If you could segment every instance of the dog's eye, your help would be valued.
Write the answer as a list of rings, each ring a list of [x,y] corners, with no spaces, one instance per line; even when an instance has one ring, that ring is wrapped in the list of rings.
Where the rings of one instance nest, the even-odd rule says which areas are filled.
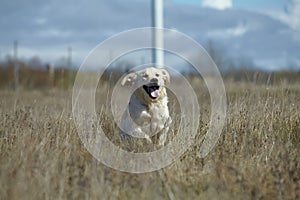
[[[157,73],[154,75],[157,77],[159,77],[159,74]]]
[[[147,74],[143,74],[142,76],[143,80],[148,80],[146,79],[150,76]]]

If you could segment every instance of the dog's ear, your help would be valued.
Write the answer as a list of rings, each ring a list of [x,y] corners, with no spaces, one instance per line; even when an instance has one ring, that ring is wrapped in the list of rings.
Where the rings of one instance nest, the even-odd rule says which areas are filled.
[[[121,84],[123,86],[129,86],[133,85],[137,77],[137,74],[133,72],[131,73],[130,73],[127,75],[122,79]]]
[[[170,76],[167,70],[162,68],[159,70],[161,70],[163,77],[164,83],[167,84],[170,82]]]

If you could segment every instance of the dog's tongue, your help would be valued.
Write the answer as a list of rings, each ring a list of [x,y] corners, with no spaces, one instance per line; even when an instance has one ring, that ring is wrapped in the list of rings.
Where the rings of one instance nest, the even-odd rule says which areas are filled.
[[[154,89],[154,90],[151,89],[150,93],[153,98],[157,98],[159,94],[159,90]]]

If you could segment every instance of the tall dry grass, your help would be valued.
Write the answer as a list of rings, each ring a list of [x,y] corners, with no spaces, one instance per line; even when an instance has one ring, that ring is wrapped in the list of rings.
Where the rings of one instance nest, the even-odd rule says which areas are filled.
[[[137,175],[117,171],[109,168],[100,163],[89,154],[82,145],[77,133],[71,114],[71,92],[55,91],[21,91],[17,94],[7,91],[0,91],[0,199],[166,199],[170,198],[179,199],[299,199],[300,189],[300,85],[284,85],[270,86],[229,82],[226,85],[228,104],[227,119],[221,136],[216,146],[205,159],[199,157],[200,138],[208,128],[210,108],[209,95],[206,90],[194,83],[194,87],[197,92],[201,109],[201,119],[198,134],[192,147],[174,163],[159,173],[155,172]],[[116,133],[115,126],[109,121],[109,117],[102,117],[104,129],[110,133]],[[100,102],[104,103],[105,99],[98,98]]]

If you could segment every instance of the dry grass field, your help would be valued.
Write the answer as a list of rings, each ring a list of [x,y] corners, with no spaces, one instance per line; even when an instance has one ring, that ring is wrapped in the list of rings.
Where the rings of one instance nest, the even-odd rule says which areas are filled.
[[[179,159],[171,165],[158,172],[142,174],[132,174],[116,171],[105,166],[92,157],[82,145],[76,130],[71,111],[71,91],[67,92],[62,90],[44,91],[20,91],[16,93],[9,91],[0,91],[0,199],[118,199],[122,200],[131,199],[236,199],[300,199],[300,85],[284,83],[270,86],[239,82],[226,82],[227,102],[227,118],[222,134],[217,144],[207,157],[199,159],[199,138],[204,134],[208,127],[209,113],[209,94],[194,85],[201,107],[201,118],[199,130],[193,146]],[[104,117],[99,120],[104,122],[106,132],[116,132],[108,118]]]

